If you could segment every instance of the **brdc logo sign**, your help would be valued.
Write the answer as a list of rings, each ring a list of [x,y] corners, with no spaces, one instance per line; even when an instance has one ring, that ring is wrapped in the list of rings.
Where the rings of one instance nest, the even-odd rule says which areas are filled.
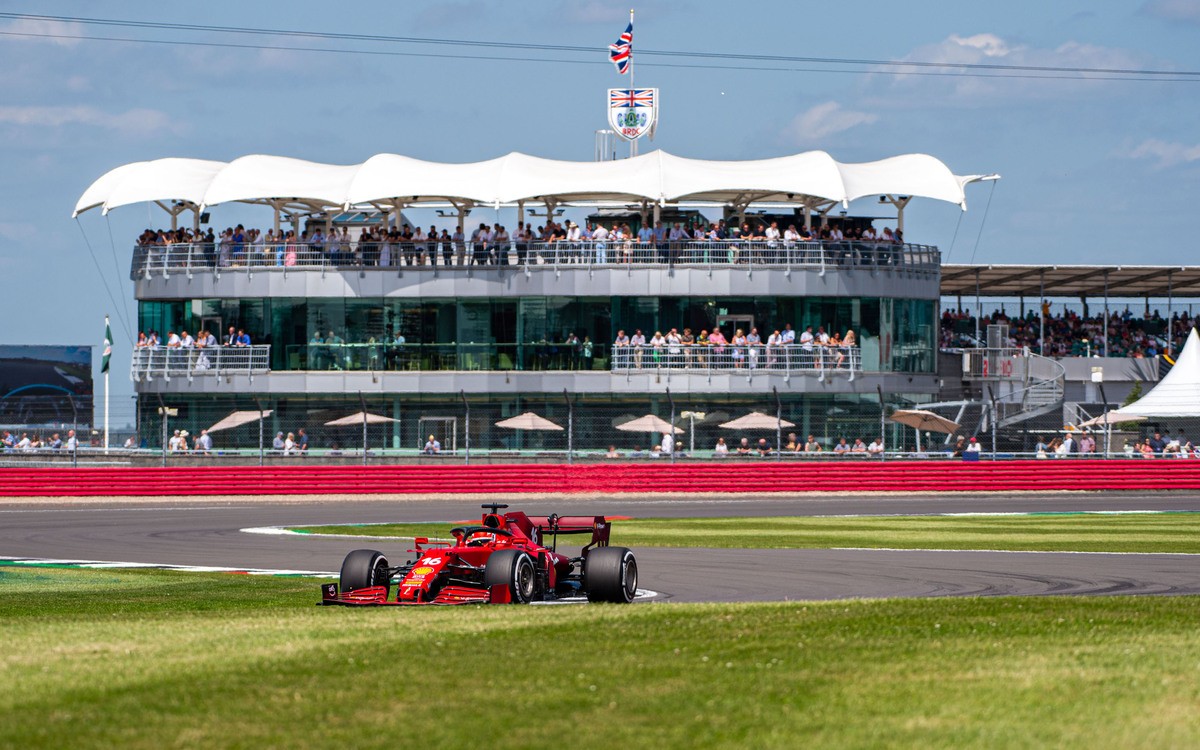
[[[609,124],[618,135],[626,140],[635,140],[648,133],[652,134],[656,124],[658,109],[658,89],[609,89]]]

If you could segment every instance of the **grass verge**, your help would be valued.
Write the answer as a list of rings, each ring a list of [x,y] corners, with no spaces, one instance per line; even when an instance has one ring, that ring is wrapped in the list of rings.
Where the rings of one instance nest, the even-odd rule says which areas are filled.
[[[0,747],[525,747],[556,746],[585,732],[590,746],[643,747],[1002,747],[1187,747],[1200,745],[1200,597],[1001,598],[716,605],[438,608],[353,610],[315,607],[315,583],[307,580],[151,571],[85,571],[4,567],[0,569],[0,622],[4,622],[5,648],[0,654]]]
[[[630,547],[805,548],[852,547],[914,549],[986,549],[1026,551],[1149,552],[1200,553],[1200,513],[1130,514],[1115,515],[1071,514],[1011,516],[757,517],[689,518],[647,518],[613,522],[612,543]],[[404,524],[295,527],[298,532],[374,536],[411,537],[416,536],[447,537],[449,524]]]

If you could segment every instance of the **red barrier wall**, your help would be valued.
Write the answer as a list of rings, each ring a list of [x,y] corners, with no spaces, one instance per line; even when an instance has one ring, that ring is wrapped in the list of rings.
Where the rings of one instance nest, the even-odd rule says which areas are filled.
[[[313,494],[624,493],[701,492],[709,493],[820,492],[981,492],[1081,490],[1200,490],[1200,460],[1035,460],[968,463],[959,461],[870,463],[833,461],[786,463],[763,460],[729,459],[723,462],[672,465],[667,461],[578,465],[526,464],[522,465],[213,467],[142,468],[0,468],[0,496],[203,496],[273,494]]]

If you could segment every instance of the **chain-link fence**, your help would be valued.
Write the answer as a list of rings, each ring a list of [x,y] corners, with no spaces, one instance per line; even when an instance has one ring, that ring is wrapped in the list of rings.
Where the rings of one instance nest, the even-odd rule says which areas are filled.
[[[885,395],[882,409],[878,395],[737,395],[645,394],[621,398],[559,393],[503,396],[393,394],[267,397],[206,396],[142,395],[137,403],[114,404],[107,453],[100,426],[93,425],[91,406],[78,403],[70,421],[8,418],[0,426],[10,442],[0,447],[0,465],[127,463],[158,465],[188,463],[286,463],[304,460],[337,463],[567,461],[661,459],[680,461],[736,457],[790,461],[835,458],[871,460],[958,458],[975,436],[981,460],[1034,457],[1083,459],[1155,456],[1199,458],[1200,420],[1150,420],[1079,428],[1084,416],[1103,413],[1103,404],[1084,405],[1070,421],[1057,411],[1017,422],[1006,422],[1002,411],[994,421],[986,402],[945,415],[960,426],[951,433],[915,430],[890,419],[896,409],[920,408],[921,404]],[[68,431],[76,431],[78,450],[69,450]],[[739,419],[742,427],[722,426]]]

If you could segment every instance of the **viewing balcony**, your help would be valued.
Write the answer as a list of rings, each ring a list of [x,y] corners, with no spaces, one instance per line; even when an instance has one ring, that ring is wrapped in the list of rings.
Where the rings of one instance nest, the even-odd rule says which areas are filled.
[[[404,271],[436,273],[453,268],[558,271],[565,269],[720,268],[752,272],[758,268],[784,271],[813,271],[822,276],[830,271],[863,270],[891,270],[936,275],[940,267],[940,252],[934,246],[860,241],[824,242],[800,242],[749,240],[671,242],[659,245],[635,242],[539,242],[501,247],[432,241],[423,243],[275,244],[216,245],[205,243],[134,247],[130,278],[137,280],[159,276],[209,274],[219,278],[222,274],[326,270],[375,272]]]
[[[136,383],[159,376],[169,380],[172,376],[195,377],[223,377],[233,375],[252,375],[270,372],[270,345],[252,345],[248,346],[222,346],[199,349],[195,348],[188,349],[163,347],[137,348],[132,352],[131,377]]]

